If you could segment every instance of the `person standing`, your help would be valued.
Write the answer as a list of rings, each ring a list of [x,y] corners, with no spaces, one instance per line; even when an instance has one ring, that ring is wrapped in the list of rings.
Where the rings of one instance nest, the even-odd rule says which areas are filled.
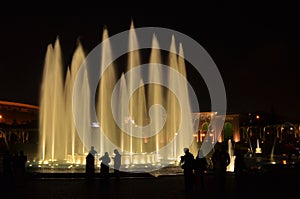
[[[101,157],[99,159],[100,163],[101,161],[100,168],[100,174],[105,178],[103,179],[107,180],[109,176],[109,164],[111,161],[110,157],[109,156],[108,152],[104,152],[106,153]]]
[[[221,148],[216,147],[215,150],[215,151],[212,156],[213,169],[214,175],[216,194],[218,194],[217,197],[225,194],[225,190],[224,190],[226,179],[227,166],[230,164],[230,158],[229,153],[225,150],[225,146],[221,146]]]
[[[192,153],[190,153],[188,148],[184,148],[184,151],[185,155],[183,156],[181,156],[180,164],[182,168],[184,171],[184,180],[185,190],[187,193],[191,193],[193,189],[194,173],[193,175],[194,163],[194,157]]]
[[[18,163],[17,163],[20,170],[20,172],[21,176],[25,177],[24,176],[26,172],[26,169],[27,155],[25,155],[23,150],[22,149],[19,153],[18,160],[17,159]]]
[[[244,189],[247,187],[245,182],[245,176],[246,166],[244,158],[244,154],[240,151],[237,150],[235,153],[235,154],[234,169],[236,183],[237,187],[237,191],[240,197],[244,193],[245,193],[246,190]]]
[[[88,180],[92,180],[94,177],[94,173],[95,169],[94,164],[95,160],[94,159],[94,155],[91,154],[93,153],[88,153],[88,155],[86,157],[86,179]]]
[[[198,153],[195,159],[195,169],[194,167],[195,175],[195,182],[196,190],[199,190],[200,186],[203,190],[204,188],[204,177],[206,170],[207,172],[208,164],[206,158],[203,154],[202,150],[199,149]]]
[[[117,149],[115,149],[114,152],[115,156],[111,158],[114,160],[114,173],[117,180],[121,179],[120,178],[120,173],[121,159],[121,155]]]

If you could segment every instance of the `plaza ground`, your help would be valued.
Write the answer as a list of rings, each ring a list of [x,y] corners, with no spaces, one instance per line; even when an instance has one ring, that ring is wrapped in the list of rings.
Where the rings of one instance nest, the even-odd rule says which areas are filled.
[[[24,177],[18,178],[13,181],[1,175],[0,193],[1,199],[8,198],[52,198],[56,199],[65,198],[105,198],[138,199],[148,199],[200,198],[213,198],[217,197],[218,190],[215,190],[213,173],[209,172],[205,176],[205,188],[194,189],[192,194],[186,193],[184,189],[184,182],[182,174],[172,175],[161,175],[155,176],[148,174],[122,174],[121,178],[118,182],[112,175],[107,182],[96,173],[95,179],[91,181],[87,181],[83,173],[42,173],[29,173]],[[219,197],[224,198],[272,198],[276,197],[293,198],[298,198],[300,187],[299,188],[300,171],[299,166],[295,166],[287,168],[273,168],[265,172],[251,172],[246,174],[242,183],[236,184],[235,173],[227,173],[225,188],[225,192]]]

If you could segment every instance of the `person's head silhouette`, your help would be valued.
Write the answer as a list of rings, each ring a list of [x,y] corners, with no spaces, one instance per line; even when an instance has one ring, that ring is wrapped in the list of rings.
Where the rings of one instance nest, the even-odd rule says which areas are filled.
[[[117,154],[119,154],[119,151],[116,149],[114,149],[114,153]]]
[[[188,148],[184,148],[184,152],[185,154],[189,153],[189,149]]]

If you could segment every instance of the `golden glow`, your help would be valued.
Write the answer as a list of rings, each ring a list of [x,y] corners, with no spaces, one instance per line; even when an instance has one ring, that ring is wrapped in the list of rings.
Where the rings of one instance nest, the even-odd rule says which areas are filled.
[[[46,159],[43,163],[44,164],[48,164],[49,163]]]
[[[39,107],[37,106],[20,103],[14,102],[3,101],[0,101],[0,105],[4,105],[15,106],[34,109],[39,109]]]
[[[287,164],[286,160],[283,160],[282,162],[283,164]]]
[[[0,115],[0,119],[2,119],[2,115]]]
[[[260,119],[260,116],[258,115],[256,115],[256,119]]]
[[[106,26],[103,30],[102,40],[108,42],[103,42],[100,69],[103,73],[99,82],[96,101],[96,113],[99,121],[91,121],[90,114],[90,102],[86,101],[79,108],[83,118],[86,120],[81,122],[84,126],[82,134],[87,136],[89,133],[90,123],[95,131],[101,126],[101,133],[94,141],[98,155],[102,155],[105,151],[110,152],[114,150],[111,145],[105,143],[107,139],[114,145],[119,148],[121,152],[128,152],[128,156],[124,158],[123,162],[127,164],[133,164],[159,162],[159,154],[157,153],[148,157],[134,156],[143,153],[150,154],[154,151],[158,152],[163,147],[170,143],[178,134],[178,142],[175,142],[167,158],[178,158],[182,150],[184,142],[180,141],[185,137],[181,133],[179,126],[192,132],[192,127],[181,121],[181,108],[178,100],[173,92],[168,91],[166,87],[154,83],[144,86],[142,76],[138,77],[128,74],[122,73],[120,80],[120,87],[119,91],[120,101],[123,102],[129,99],[129,104],[118,104],[119,116],[121,121],[124,118],[130,118],[130,120],[126,120],[118,126],[115,122],[111,108],[111,99],[113,91],[117,82],[117,73],[113,63],[106,68],[107,60],[112,60],[112,48],[108,41],[109,36]],[[39,138],[40,150],[39,157],[43,160],[48,160],[52,162],[54,159],[63,160],[67,159],[68,163],[84,164],[87,151],[81,140],[85,140],[86,136],[81,138],[77,135],[77,129],[73,120],[72,100],[75,80],[78,71],[86,56],[79,40],[76,49],[65,77],[63,77],[62,68],[64,67],[62,61],[62,54],[59,39],[58,37],[54,45],[50,44],[48,46],[45,59],[40,106],[39,130],[40,134]],[[133,136],[132,132],[137,131],[139,126],[144,127],[152,122],[156,130],[161,128],[160,111],[155,111],[151,122],[149,114],[149,108],[157,104],[161,105],[167,110],[166,115],[167,120],[165,126],[158,132],[154,136],[141,138]],[[128,62],[126,71],[130,71],[134,67],[141,65],[139,51],[134,49],[139,49],[133,23],[131,24],[128,48]],[[172,36],[170,55],[168,58],[168,65],[186,76],[183,52],[182,46],[179,51],[180,59],[178,61],[175,38]],[[154,66],[163,62],[159,48],[159,42],[154,34],[152,44],[152,49],[150,55],[150,65]],[[186,85],[177,85],[177,81],[170,74],[169,78],[174,88],[181,87],[182,93],[180,101],[185,101],[185,106],[189,108],[187,94]],[[149,67],[149,76],[150,82],[161,82],[162,74],[159,67]],[[78,85],[81,90],[86,92],[87,96],[90,96],[87,72],[85,69],[82,84]],[[139,88],[132,93],[126,92],[132,89],[133,84],[136,79],[141,80]],[[129,113],[125,112],[122,108],[129,105]],[[189,117],[190,111],[185,109],[184,112]],[[188,117],[183,119],[190,121]],[[126,129],[130,134],[125,133]],[[140,135],[144,134],[141,130]],[[201,136],[205,137],[205,133]]]

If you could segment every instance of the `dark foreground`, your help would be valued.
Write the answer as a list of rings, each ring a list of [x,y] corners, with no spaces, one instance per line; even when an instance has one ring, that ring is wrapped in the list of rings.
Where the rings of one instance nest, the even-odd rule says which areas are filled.
[[[272,169],[266,172],[259,172],[247,173],[239,184],[236,183],[235,175],[229,172],[227,175],[224,193],[220,194],[214,185],[214,180],[212,172],[205,175],[205,188],[194,188],[193,193],[186,193],[184,189],[183,175],[165,176],[154,177],[150,175],[141,174],[129,175],[122,175],[118,182],[112,175],[107,182],[97,175],[93,181],[88,181],[84,178],[84,174],[38,174],[28,173],[23,177],[14,178],[14,179],[1,176],[0,195],[0,199],[9,198],[53,198],[57,199],[62,198],[100,198],[141,199],[156,199],[160,198],[164,199],[183,198],[254,198],[276,198],[280,197],[287,198],[299,198],[300,192],[300,173],[298,168],[288,168]]]

